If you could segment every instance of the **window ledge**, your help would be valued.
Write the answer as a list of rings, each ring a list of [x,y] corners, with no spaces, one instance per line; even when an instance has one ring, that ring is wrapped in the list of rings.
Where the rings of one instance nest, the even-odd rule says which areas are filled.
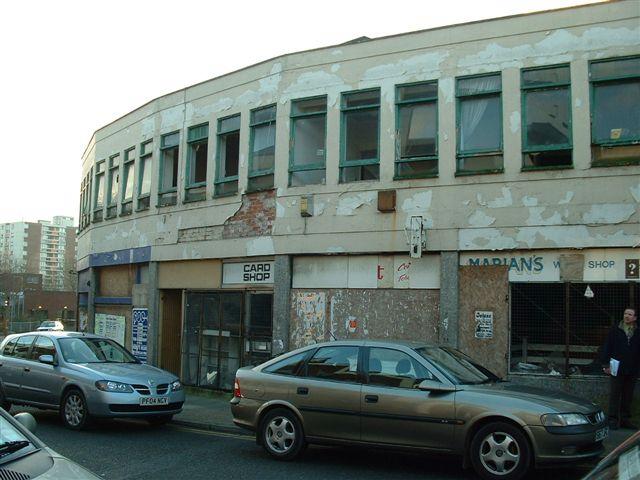
[[[438,178],[439,174],[438,173],[435,173],[431,174],[416,175],[406,176],[394,176],[392,180],[397,181],[419,179]]]
[[[461,176],[484,175],[487,174],[499,174],[504,173],[504,169],[502,168],[500,169],[479,170],[475,171],[456,171],[455,174],[456,177]]]
[[[638,159],[623,160],[611,161],[600,161],[592,162],[591,167],[596,168],[616,167],[625,166],[633,166],[640,165],[640,158]]]
[[[569,165],[560,165],[538,166],[524,166],[521,168],[521,172],[532,171],[558,170],[568,170],[574,168],[573,164]]]

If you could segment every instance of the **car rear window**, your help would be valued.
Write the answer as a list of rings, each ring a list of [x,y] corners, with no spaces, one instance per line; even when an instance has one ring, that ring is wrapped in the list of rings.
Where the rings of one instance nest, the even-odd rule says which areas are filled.
[[[15,338],[7,342],[3,348],[2,355],[7,356],[12,356],[14,348],[17,342],[17,338]]]
[[[262,369],[263,372],[290,376],[298,374],[300,368],[303,364],[309,353],[309,351],[305,351],[291,356]]]
[[[28,358],[28,353],[31,346],[36,336],[33,335],[27,335],[18,338],[16,345],[13,352],[13,356],[17,358]]]
[[[307,367],[307,377],[313,377],[323,379],[350,382],[357,382],[357,369],[358,347],[352,346],[338,346],[336,347],[324,347],[320,348],[309,361]]]

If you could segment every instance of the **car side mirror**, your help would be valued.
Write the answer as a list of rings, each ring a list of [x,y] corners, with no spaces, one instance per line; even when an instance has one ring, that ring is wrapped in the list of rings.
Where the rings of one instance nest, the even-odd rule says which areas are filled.
[[[27,412],[22,412],[14,415],[14,419],[17,421],[28,430],[32,433],[35,433],[37,425],[37,421],[35,419],[33,415]]]
[[[42,363],[46,364],[55,365],[54,356],[50,355],[40,355],[39,357],[39,361]]]
[[[456,391],[455,386],[451,385],[447,385],[437,381],[428,379],[424,379],[418,386],[418,390],[419,389],[423,391],[438,392],[452,392]]]

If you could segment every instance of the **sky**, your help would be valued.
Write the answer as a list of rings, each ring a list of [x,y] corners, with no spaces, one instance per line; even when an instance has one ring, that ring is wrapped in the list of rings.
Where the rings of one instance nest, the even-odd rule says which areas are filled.
[[[397,0],[393,2],[350,0],[294,1],[284,0],[258,1],[237,0],[230,2],[183,0],[179,2],[164,0],[31,0],[0,2],[0,96],[0,140],[3,156],[0,160],[0,223],[49,219],[56,215],[73,216],[77,224],[82,154],[95,130],[157,97],[188,86],[283,54],[342,43],[361,36],[376,37],[472,21],[589,3],[595,0]]]

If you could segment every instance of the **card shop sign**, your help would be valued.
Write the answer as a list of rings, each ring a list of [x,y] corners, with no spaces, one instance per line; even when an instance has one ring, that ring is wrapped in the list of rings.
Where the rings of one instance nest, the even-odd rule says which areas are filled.
[[[230,263],[224,264],[223,269],[223,284],[272,284],[274,281],[274,262]]]

